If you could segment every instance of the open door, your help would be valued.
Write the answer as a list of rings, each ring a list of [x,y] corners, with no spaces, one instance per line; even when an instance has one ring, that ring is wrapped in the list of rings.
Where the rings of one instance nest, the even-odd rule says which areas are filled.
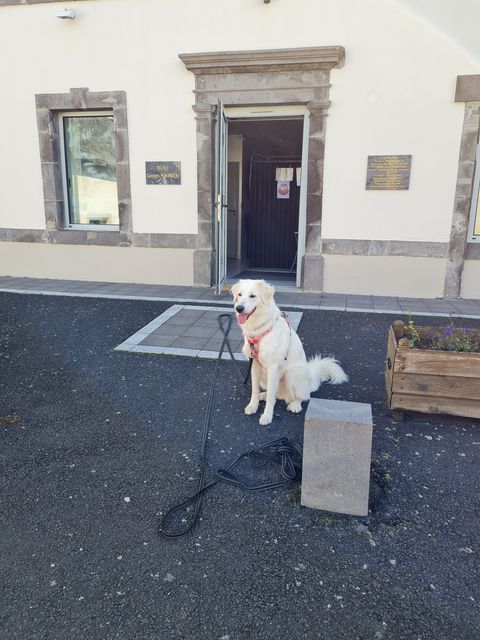
[[[217,295],[221,293],[222,286],[226,278],[227,268],[227,172],[228,124],[224,111],[223,104],[219,99],[217,108],[216,131],[215,139],[216,143],[215,164],[215,240],[216,258],[215,281]]]
[[[229,137],[228,174],[228,221],[227,274],[228,282],[241,278],[264,278],[279,286],[303,286],[303,262],[305,253],[309,124],[309,111],[302,105],[266,105],[262,107],[241,107],[225,106]],[[231,166],[240,161],[239,207],[235,206],[233,183],[236,179]],[[235,244],[235,225],[234,212],[238,207],[241,217],[237,222],[238,234]],[[278,191],[280,182],[288,183],[287,193]]]

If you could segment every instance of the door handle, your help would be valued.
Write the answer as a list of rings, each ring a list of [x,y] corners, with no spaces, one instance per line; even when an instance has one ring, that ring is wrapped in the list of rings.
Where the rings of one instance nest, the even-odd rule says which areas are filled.
[[[221,222],[221,218],[222,210],[227,209],[227,204],[222,204],[220,194],[217,197],[216,207],[217,211],[217,220],[219,224]]]

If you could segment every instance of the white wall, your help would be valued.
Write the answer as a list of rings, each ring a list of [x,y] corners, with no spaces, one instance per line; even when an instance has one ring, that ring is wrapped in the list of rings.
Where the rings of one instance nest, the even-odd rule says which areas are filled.
[[[439,298],[443,296],[443,288],[446,260],[437,258],[412,258],[396,256],[362,256],[326,255],[324,266],[324,290],[328,293],[343,292],[341,293],[364,295]]]
[[[462,276],[461,297],[467,299],[480,299],[480,260],[465,260],[464,270]]]
[[[328,120],[325,169],[323,235],[327,238],[391,239],[447,242],[450,233],[464,105],[453,103],[456,75],[478,71],[464,55],[426,28],[422,21],[416,21],[403,13],[396,13],[390,2],[384,2],[377,5],[375,27],[370,30],[361,17],[356,16],[366,33],[351,30],[345,68],[332,73],[331,110]],[[410,189],[406,191],[365,191],[367,156],[377,154],[412,154]]]
[[[436,32],[438,36],[445,39],[451,47],[455,47],[469,54],[474,64],[478,64],[480,57],[480,40],[478,36],[478,26],[480,22],[480,3],[476,0],[426,0],[392,0],[398,4],[399,9],[409,13],[417,21],[422,21],[425,27]]]
[[[188,285],[193,283],[193,251],[188,249],[159,249],[132,247],[112,247],[32,243],[0,242],[0,275],[57,279],[94,281],[99,282]]]
[[[133,222],[135,232],[197,233],[195,123],[191,106],[193,102],[193,78],[177,57],[179,50],[174,43],[175,29],[165,24],[164,3],[97,0],[74,3],[76,20],[60,20],[54,16],[64,3],[0,7],[0,59],[15,59],[15,63],[2,70],[2,93],[9,98],[0,105],[2,145],[0,152],[0,172],[11,179],[1,187],[2,208],[0,227],[44,228],[45,224],[34,97],[36,93],[67,93],[71,87],[87,87],[92,91],[126,90],[127,95]],[[145,164],[146,160],[180,160],[182,164],[182,186],[145,186]],[[184,16],[179,24],[185,24]]]

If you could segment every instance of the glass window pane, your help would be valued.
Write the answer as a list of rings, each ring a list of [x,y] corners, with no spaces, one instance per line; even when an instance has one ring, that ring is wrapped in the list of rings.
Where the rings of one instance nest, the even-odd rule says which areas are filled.
[[[113,116],[86,116],[67,116],[63,117],[64,129],[66,166],[70,224],[90,224],[119,225],[115,154],[113,132]]]

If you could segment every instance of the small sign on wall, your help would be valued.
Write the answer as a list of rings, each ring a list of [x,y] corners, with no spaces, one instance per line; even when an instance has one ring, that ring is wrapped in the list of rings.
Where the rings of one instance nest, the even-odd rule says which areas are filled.
[[[366,190],[408,190],[410,177],[412,155],[377,155],[373,156],[368,156],[367,168]]]
[[[277,199],[289,199],[290,193],[290,182],[286,180],[280,180],[278,181],[277,182]]]
[[[181,162],[171,161],[146,161],[146,185],[177,185],[181,184]]]

